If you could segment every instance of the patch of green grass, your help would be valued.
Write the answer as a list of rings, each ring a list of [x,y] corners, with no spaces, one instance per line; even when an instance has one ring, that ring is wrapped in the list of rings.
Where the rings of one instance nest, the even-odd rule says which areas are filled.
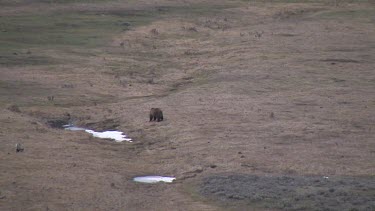
[[[4,55],[0,56],[0,66],[5,66],[9,67],[13,66],[17,66],[40,65],[46,65],[57,64],[58,62],[57,60],[49,57],[43,56],[38,56],[23,54],[19,55],[21,54],[14,55],[16,54],[12,54],[8,55]]]
[[[241,1],[247,2],[251,2],[276,3],[322,3],[335,5],[335,0],[328,0],[330,1],[324,0],[243,0]],[[338,5],[339,4],[346,3],[364,3],[371,2],[371,0],[337,0]]]
[[[100,2],[102,3],[114,1],[115,0],[4,0],[0,1],[0,6],[10,6],[21,5],[25,5],[35,3],[42,3],[54,4],[58,4],[77,3],[93,3]]]
[[[162,18],[191,17],[217,15],[222,10],[229,7],[230,4],[222,5],[213,5],[199,4],[199,5],[176,7],[163,7],[149,8],[141,10],[112,9],[76,12],[72,11],[60,11],[52,13],[47,12],[22,14],[13,16],[4,16],[0,17],[0,66],[29,65],[40,65],[56,63],[58,59],[45,55],[46,50],[52,50],[55,52],[73,52],[73,49],[84,49],[87,51],[94,49],[101,49],[108,46],[114,36],[135,27],[148,24],[154,20]],[[20,55],[16,52],[25,52],[30,49],[34,50],[32,55]],[[40,2],[46,2],[49,0],[38,0],[34,1],[28,1],[29,3]],[[76,2],[73,0],[64,0],[61,2]],[[27,2],[20,0],[14,2]]]
[[[355,19],[370,19],[375,17],[375,8],[368,8],[370,9],[352,10],[346,10],[334,11],[322,12],[320,15],[320,17],[329,19],[336,18]]]
[[[244,2],[254,2],[271,3],[319,3],[326,2],[328,1],[322,0],[241,0]],[[333,3],[333,0],[332,1]]]
[[[217,4],[213,5],[203,4],[199,4],[188,6],[168,7],[159,7],[158,10],[161,14],[176,15],[184,17],[185,15],[189,15],[191,17],[198,16],[206,16],[218,15],[220,14],[222,10],[238,6],[239,5],[227,3],[225,4]]]
[[[229,10],[238,7],[239,5],[237,1],[226,1],[215,4],[209,3],[201,3],[183,6],[178,6],[158,7],[157,10],[161,18],[170,19],[175,19],[182,20],[194,23],[199,25],[203,23],[201,18],[206,18],[206,20],[213,21],[216,28],[218,25],[224,25],[223,23],[219,23],[220,21],[225,22],[224,20],[228,17],[234,18],[234,17],[239,15],[234,12]],[[195,33],[194,31],[190,31],[190,33],[183,36],[191,38],[203,38],[199,37],[199,33]],[[181,35],[179,38],[185,39]],[[216,22],[217,20],[221,20],[217,23]]]
[[[23,51],[32,48],[38,51],[51,49],[56,50],[56,49],[83,48],[87,49],[100,48],[107,45],[113,36],[129,29],[129,28],[149,23],[152,19],[152,14],[142,11],[115,11],[109,12],[104,12],[61,13],[49,14],[32,14],[17,16],[6,16],[0,17],[0,65],[9,65],[21,63],[25,65],[42,64],[45,59],[37,56],[16,56],[12,53]]]
[[[69,14],[49,14],[20,16],[4,17],[0,17],[0,25],[1,29],[0,38],[1,51],[5,46],[9,48],[16,48],[23,46],[33,47],[38,46],[50,47],[55,46],[71,46],[96,47],[104,44],[108,37],[108,36],[128,29],[130,27],[126,23],[134,25],[143,20],[136,20],[144,18],[138,16],[129,17],[125,18],[117,15],[95,14],[84,14],[73,13]]]
[[[13,103],[20,107],[33,106],[53,106],[66,107],[88,105],[92,105],[96,102],[105,103],[112,102],[116,102],[116,98],[112,95],[97,93],[91,93],[89,94],[85,93],[81,90],[76,89],[73,91],[69,89],[66,89],[55,86],[50,86],[35,82],[30,82],[18,80],[8,81],[10,80],[0,80],[0,106],[9,104]],[[49,101],[46,96],[54,96],[54,101]]]
[[[10,102],[17,102],[17,105],[22,106],[27,104],[35,98],[41,97],[42,96],[46,94],[51,89],[48,89],[42,85],[37,83],[32,82],[16,81],[6,81],[0,80],[0,104],[6,104]]]

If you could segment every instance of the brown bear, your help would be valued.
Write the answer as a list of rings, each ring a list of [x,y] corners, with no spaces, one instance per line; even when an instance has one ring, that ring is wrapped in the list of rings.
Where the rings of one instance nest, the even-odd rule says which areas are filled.
[[[151,108],[149,118],[150,116],[150,121],[154,121],[152,120],[156,121],[157,120],[158,122],[163,121],[163,113],[161,109],[159,108]]]

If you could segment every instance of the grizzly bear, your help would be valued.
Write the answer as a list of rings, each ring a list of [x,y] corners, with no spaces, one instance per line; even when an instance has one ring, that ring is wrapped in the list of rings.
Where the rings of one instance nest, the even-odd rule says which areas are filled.
[[[150,121],[154,121],[152,120],[156,121],[157,120],[158,122],[163,121],[163,113],[161,109],[159,108],[151,108],[149,118],[150,116]]]

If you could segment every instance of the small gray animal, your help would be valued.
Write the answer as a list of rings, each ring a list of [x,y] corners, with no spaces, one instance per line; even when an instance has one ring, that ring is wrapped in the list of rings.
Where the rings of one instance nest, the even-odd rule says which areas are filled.
[[[157,122],[163,121],[163,113],[161,109],[159,108],[151,108],[149,118],[150,116],[150,121],[159,121]]]
[[[24,150],[24,149],[20,143],[17,143],[16,146],[16,153],[21,152],[25,151]]]
[[[48,101],[54,101],[54,96],[49,96],[47,97]]]

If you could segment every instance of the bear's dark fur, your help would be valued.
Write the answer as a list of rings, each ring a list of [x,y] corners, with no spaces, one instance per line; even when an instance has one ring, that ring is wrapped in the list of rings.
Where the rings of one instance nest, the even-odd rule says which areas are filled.
[[[150,121],[159,121],[157,122],[163,121],[163,113],[161,109],[159,108],[151,108],[149,118],[150,116]]]
[[[16,146],[16,152],[18,153],[19,152],[23,152],[24,150],[24,149],[20,143],[17,143]]]

